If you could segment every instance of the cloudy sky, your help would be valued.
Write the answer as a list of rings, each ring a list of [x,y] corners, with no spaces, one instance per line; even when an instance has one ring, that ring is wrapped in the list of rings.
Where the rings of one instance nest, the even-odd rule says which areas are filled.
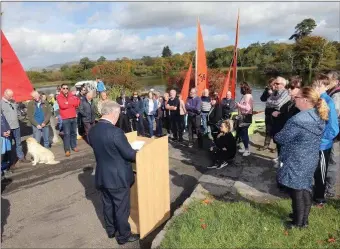
[[[168,45],[175,54],[195,49],[196,20],[199,15],[203,34],[206,50],[234,44],[237,9],[240,8],[240,48],[255,42],[280,41],[286,41],[293,32],[296,24],[306,18],[314,18],[318,25],[314,33],[328,38],[332,40],[339,40],[340,12],[340,3],[332,2],[247,2],[226,2],[222,3],[196,2],[104,2],[100,3],[92,2],[8,2],[1,4],[2,18],[1,23],[3,31],[17,54],[25,69],[48,66],[53,64],[74,61],[86,56],[94,60],[103,55],[108,59],[114,59],[123,57],[138,58],[145,55],[154,56],[159,56],[164,45]]]

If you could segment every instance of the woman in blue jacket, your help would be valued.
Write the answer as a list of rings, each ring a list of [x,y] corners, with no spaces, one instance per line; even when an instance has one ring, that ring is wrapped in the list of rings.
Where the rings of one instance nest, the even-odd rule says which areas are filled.
[[[326,203],[325,196],[326,184],[326,180],[329,162],[334,138],[338,135],[339,131],[339,126],[337,113],[335,107],[333,100],[326,92],[330,83],[330,80],[327,75],[320,74],[313,83],[313,88],[319,93],[321,98],[325,100],[329,109],[328,115],[328,119],[321,142],[320,149],[320,154],[319,163],[314,175],[314,192],[313,199],[316,205],[322,207]]]
[[[143,106],[144,112],[147,118],[149,129],[149,133],[150,137],[153,137],[153,125],[155,118],[156,113],[158,108],[157,101],[155,100],[153,96],[153,92],[150,91],[148,94],[148,98],[147,96],[143,101]]]
[[[302,228],[308,226],[308,218],[312,202],[312,194],[313,176],[319,160],[319,150],[323,133],[325,126],[325,121],[328,120],[328,110],[327,105],[323,99],[321,99],[319,93],[310,87],[303,87],[295,97],[296,107],[301,111],[289,119],[282,130],[275,135],[275,140],[282,146],[279,157],[280,165],[281,166],[277,173],[277,179],[279,184],[286,187],[292,200],[292,206],[293,214],[289,215],[293,219],[289,227],[298,227]]]

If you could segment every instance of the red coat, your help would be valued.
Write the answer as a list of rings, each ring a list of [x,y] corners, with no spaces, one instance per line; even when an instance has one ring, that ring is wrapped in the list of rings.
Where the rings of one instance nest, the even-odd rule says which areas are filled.
[[[60,115],[63,121],[63,119],[77,118],[76,108],[79,106],[80,102],[79,98],[71,94],[68,94],[67,98],[66,95],[65,97],[62,93],[57,96],[57,102],[59,106],[60,111]]]

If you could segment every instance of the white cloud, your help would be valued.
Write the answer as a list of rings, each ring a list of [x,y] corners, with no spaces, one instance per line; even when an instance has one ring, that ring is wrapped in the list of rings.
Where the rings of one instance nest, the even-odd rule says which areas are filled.
[[[213,26],[221,30],[226,30],[235,29],[237,10],[240,9],[240,27],[243,32],[258,31],[272,35],[276,35],[280,34],[286,36],[293,33],[296,24],[306,18],[323,18],[327,20],[337,19],[336,25],[339,25],[339,3],[333,2],[319,3],[307,2],[252,2],[254,3],[236,2],[170,2],[166,3],[162,2],[144,2],[142,3],[128,3],[123,7],[119,13],[113,12],[109,18],[113,18],[118,24],[120,28],[124,28],[135,29],[144,28],[167,27],[173,29],[195,27],[198,15],[202,24]]]
[[[81,11],[88,8],[89,7],[89,3],[87,2],[80,2],[82,3],[76,2],[59,2],[57,5],[60,10],[67,12],[76,12]]]
[[[287,3],[281,2],[156,2],[95,3],[81,2],[44,3],[32,4],[18,2],[2,3],[2,27],[9,41],[25,68],[61,63],[71,60],[78,60],[85,56],[95,59],[102,55],[110,59],[124,56],[134,58],[146,55],[155,56],[160,55],[163,46],[168,45],[174,53],[194,50],[196,45],[196,21],[199,16],[205,44],[207,50],[234,44],[237,9],[240,8],[240,44],[248,44],[255,41],[265,42],[271,40],[278,42],[286,41],[294,31],[296,24],[307,18],[314,18],[318,25],[313,34],[324,36],[330,39],[339,39],[340,3],[331,3],[291,2]]]
[[[64,54],[73,60],[77,60],[82,57],[87,56],[95,60],[101,55],[114,58],[126,56],[136,58],[144,55],[159,56],[162,50],[165,45],[169,45],[174,52],[182,52],[195,49],[195,37],[186,37],[186,35],[180,32],[170,35],[163,35],[165,34],[146,36],[143,40],[140,36],[116,29],[86,29],[78,30],[73,33],[65,33],[41,32],[24,28],[19,28],[6,33],[8,39],[21,60],[25,64],[32,60],[37,61],[54,63],[54,56]],[[215,35],[205,38],[206,48],[214,48],[220,46],[225,46],[228,39],[227,35]]]

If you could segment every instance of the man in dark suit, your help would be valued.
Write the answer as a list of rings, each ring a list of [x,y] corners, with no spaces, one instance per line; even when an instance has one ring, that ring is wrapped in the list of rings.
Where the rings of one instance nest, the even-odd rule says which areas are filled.
[[[125,133],[131,132],[131,123],[130,125],[128,114],[127,115],[129,101],[130,101],[128,97],[127,98],[124,91],[122,91],[121,94],[121,96],[116,99],[117,103],[120,105],[121,109],[121,110],[118,122],[118,127],[122,129]]]
[[[97,163],[96,167],[95,180],[96,187],[101,191],[104,211],[104,217],[106,226],[106,230],[109,238],[116,237],[117,243],[122,244],[138,240],[139,236],[131,234],[131,229],[128,220],[130,213],[130,188],[134,181],[134,176],[131,163],[136,160],[136,151],[132,149],[123,131],[115,125],[119,117],[120,111],[120,105],[112,101],[104,102],[101,111],[102,117],[96,125],[90,130],[88,135],[89,143],[93,149]]]

